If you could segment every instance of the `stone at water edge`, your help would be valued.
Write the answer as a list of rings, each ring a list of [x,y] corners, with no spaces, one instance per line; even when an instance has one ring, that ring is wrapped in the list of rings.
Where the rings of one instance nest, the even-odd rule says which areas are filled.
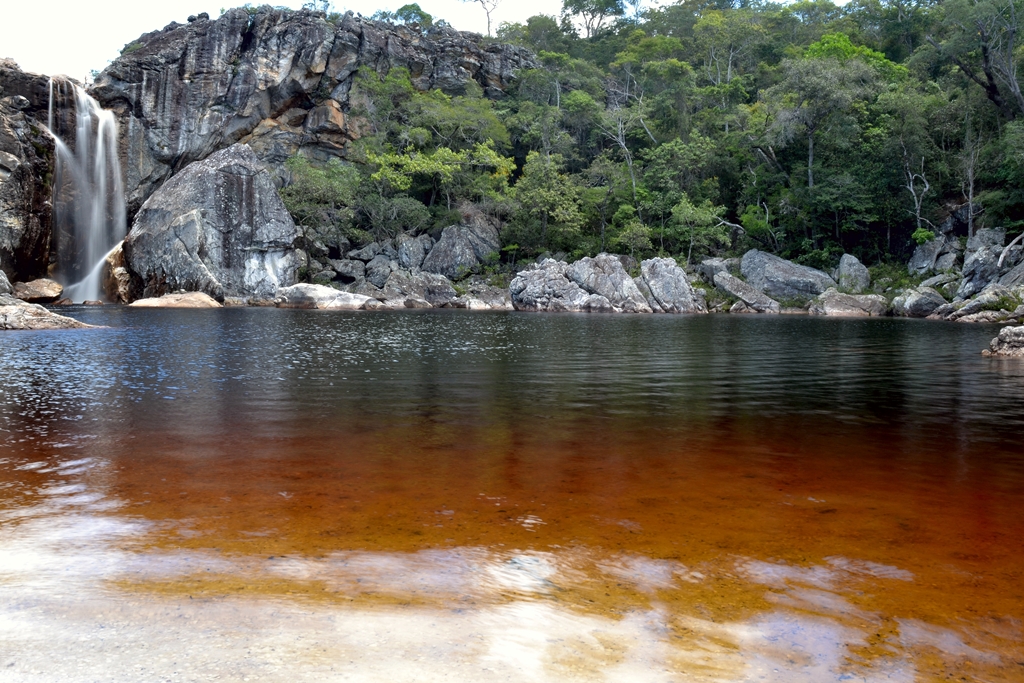
[[[990,342],[990,348],[982,351],[983,355],[990,356],[1024,357],[1024,326],[1018,326],[1016,327],[1005,327],[1001,329],[997,336]]]
[[[50,279],[42,278],[28,282],[19,282],[14,284],[14,296],[24,301],[32,303],[50,303],[58,300],[61,296],[64,290],[63,286],[59,283]]]
[[[641,281],[645,287],[640,287],[640,282],[636,283],[655,311],[670,313],[706,313],[707,309],[702,297],[697,295],[683,269],[672,258],[656,258],[641,261],[641,277],[634,279]]]
[[[888,312],[889,304],[882,295],[855,295],[839,293],[835,288],[829,288],[812,302],[807,313],[811,315],[818,315],[840,317],[873,317],[884,316]]]
[[[492,221],[478,211],[470,208],[463,208],[463,223],[444,228],[441,238],[426,255],[420,267],[424,271],[443,275],[452,280],[456,280],[468,274],[472,269],[500,251],[500,241],[498,231]]]
[[[326,286],[301,283],[279,289],[274,299],[275,306],[282,308],[295,308],[341,310],[357,310],[365,308],[371,297],[338,290]]]
[[[188,292],[186,293],[172,293],[160,297],[141,299],[130,304],[131,307],[148,308],[222,308],[221,304],[207,294],[200,292]]]
[[[720,271],[715,274],[714,279],[715,286],[727,294],[740,300],[744,306],[755,312],[773,314],[779,314],[781,310],[780,304],[747,283],[724,271]],[[738,308],[733,312],[747,312],[742,308]]]
[[[919,287],[915,289],[908,290],[895,298],[892,303],[892,310],[895,315],[904,317],[925,318],[932,314],[937,308],[947,303],[940,293],[929,287]]]
[[[587,292],[568,276],[569,265],[564,262],[546,259],[538,264],[532,264],[528,270],[519,272],[510,284],[509,289],[514,310],[522,311],[553,312],[610,312],[614,310],[608,299],[603,296]]]
[[[741,272],[750,286],[775,299],[789,299],[806,300],[816,297],[831,287],[836,287],[837,283],[824,272],[805,266],[800,265],[768,253],[753,249],[744,254],[741,261]]]
[[[653,309],[623,266],[621,260],[615,255],[602,253],[594,257],[584,257],[568,267],[567,274],[575,283],[588,292],[604,297],[615,309],[630,313],[651,313]]]
[[[53,313],[42,306],[25,302],[7,294],[0,294],[0,330],[46,330],[91,328],[95,327],[70,318]]]
[[[301,259],[297,244],[301,236],[280,198],[269,174],[245,144],[235,144],[181,170],[152,195],[141,208],[123,245],[125,263],[131,275],[133,296],[150,298],[176,291],[202,291],[218,300],[227,296],[240,297],[272,298],[278,288],[294,284]]]
[[[5,272],[2,270],[0,270],[0,295],[9,294],[7,295],[13,294],[13,287],[7,277]]]

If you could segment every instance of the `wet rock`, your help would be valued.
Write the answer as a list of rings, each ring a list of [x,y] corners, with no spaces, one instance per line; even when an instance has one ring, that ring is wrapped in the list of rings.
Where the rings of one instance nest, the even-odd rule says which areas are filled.
[[[858,295],[841,293],[834,288],[829,288],[812,302],[808,310],[810,315],[818,315],[842,317],[853,317],[884,316],[888,311],[889,305],[885,298],[879,295]]]
[[[723,270],[715,274],[715,286],[727,294],[740,300],[744,306],[754,312],[776,314],[782,312],[779,303],[740,279]]]
[[[893,314],[904,317],[925,318],[932,314],[938,307],[948,303],[943,296],[934,289],[929,287],[919,287],[904,292],[892,301]]]
[[[365,272],[365,279],[377,287],[383,288],[392,272],[391,261],[383,254],[378,254],[366,265]]]
[[[594,257],[586,257],[572,264],[567,271],[568,276],[585,291],[604,297],[614,309],[630,313],[649,313],[653,310],[616,255],[602,253]],[[662,268],[650,271],[668,275],[667,269]],[[665,287],[669,287],[669,283],[662,283]],[[668,295],[667,290],[662,293]]]
[[[421,235],[416,237],[403,233],[396,238],[397,250],[397,260],[402,268],[413,270],[420,268],[426,255],[434,245],[434,240],[428,235]]]
[[[404,302],[404,307],[414,309],[424,309],[434,307],[428,301],[413,297],[409,297]]]
[[[89,328],[94,326],[85,324],[73,319],[53,313],[42,306],[26,302],[7,294],[0,294],[0,330],[44,330]]]
[[[990,348],[983,351],[983,355],[992,356],[1024,357],[1024,326],[1018,326],[1016,327],[1004,327],[990,343]]]
[[[115,110],[123,136],[122,150],[130,215],[164,182],[179,169],[237,141],[248,143],[275,175],[284,175],[283,161],[300,151],[319,162],[346,155],[347,145],[367,128],[365,121],[350,114],[362,96],[352,91],[357,69],[368,66],[382,77],[392,68],[408,68],[416,89],[440,88],[450,93],[459,93],[474,80],[489,97],[500,97],[519,69],[539,67],[535,57],[524,48],[494,44],[477,35],[438,25],[427,30],[372,21],[347,12],[336,22],[327,21],[322,13],[260,6],[252,11],[231,8],[216,20],[170,25],[132,41],[137,48],[120,56],[98,76],[90,92],[106,107]]]
[[[773,255],[755,249],[747,252],[741,260],[741,272],[751,286],[775,299],[792,299],[801,300],[813,298],[824,292],[830,287],[836,287],[837,283],[824,272],[794,263]]]
[[[200,292],[185,292],[168,294],[158,297],[140,299],[131,303],[130,307],[149,308],[222,308],[221,304],[207,294]]]
[[[640,262],[641,275],[633,280],[654,312],[677,313],[707,313],[703,297],[697,295],[690,282],[685,271],[672,258],[656,258]]]
[[[13,287],[14,296],[21,300],[33,303],[49,303],[58,300],[61,296],[64,289],[61,284],[51,279],[43,278],[31,281],[15,283]]]
[[[840,288],[853,294],[859,294],[868,288],[870,284],[870,274],[868,268],[861,263],[856,257],[851,254],[843,254],[838,267],[837,276],[838,283]]]
[[[300,234],[283,204],[269,175],[246,145],[238,144],[190,165],[176,175],[147,200],[138,214],[124,243],[125,262],[132,278],[133,298],[159,296],[174,291],[202,291],[217,299],[227,296],[271,298],[278,288],[294,284],[302,259],[297,248]]]
[[[125,304],[130,301],[131,293],[131,277],[125,262],[122,242],[107,256],[103,277],[103,291],[112,302]]]
[[[54,143],[45,130],[48,84],[47,77],[23,72],[11,60],[0,60],[0,93],[7,95],[0,100],[0,268],[12,280],[30,280],[46,275],[50,257],[52,221],[52,208],[51,204]]]
[[[588,292],[569,277],[569,265],[563,261],[547,259],[539,264],[532,264],[530,269],[519,272],[510,284],[509,289],[513,306],[516,310],[546,312],[610,312],[614,310],[608,299],[603,296]]]
[[[465,276],[474,268],[490,259],[500,251],[500,241],[497,228],[481,214],[466,211],[463,216],[463,224],[446,227],[443,231],[441,237],[426,255],[420,267],[425,271],[443,275],[452,280],[457,280]]]
[[[341,310],[357,310],[365,308],[370,297],[339,290],[324,286],[300,283],[292,286],[280,288],[274,298],[274,305],[283,308],[295,308]]]

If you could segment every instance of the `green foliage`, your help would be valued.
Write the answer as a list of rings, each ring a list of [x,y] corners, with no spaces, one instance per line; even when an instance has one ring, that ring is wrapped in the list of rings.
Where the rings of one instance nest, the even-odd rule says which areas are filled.
[[[135,41],[125,45],[120,52],[121,55],[126,55],[134,52],[142,48],[143,44],[139,41]]]
[[[936,234],[931,230],[923,227],[917,229],[912,233],[911,237],[917,245],[922,245],[934,239]]]

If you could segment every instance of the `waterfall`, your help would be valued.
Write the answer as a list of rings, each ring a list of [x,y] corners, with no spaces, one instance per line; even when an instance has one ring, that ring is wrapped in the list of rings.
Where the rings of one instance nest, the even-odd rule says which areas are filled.
[[[48,128],[55,142],[56,164],[53,186],[53,221],[56,246],[56,277],[67,284],[64,295],[76,302],[103,299],[103,261],[127,234],[123,184],[117,150],[117,125],[113,113],[105,110],[80,87],[65,80],[50,78],[49,90]],[[74,99],[74,118],[70,121],[68,101]]]

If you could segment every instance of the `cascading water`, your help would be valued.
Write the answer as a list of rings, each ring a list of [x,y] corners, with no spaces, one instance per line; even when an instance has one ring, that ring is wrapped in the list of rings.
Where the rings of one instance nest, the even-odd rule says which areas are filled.
[[[53,186],[54,228],[57,256],[57,278],[67,284],[64,295],[76,302],[103,299],[102,277],[106,258],[126,235],[126,220],[123,184],[117,150],[117,125],[113,113],[105,110],[79,86],[62,79],[50,79],[48,127],[55,142],[56,166]],[[69,118],[70,98],[74,99],[74,120]]]

